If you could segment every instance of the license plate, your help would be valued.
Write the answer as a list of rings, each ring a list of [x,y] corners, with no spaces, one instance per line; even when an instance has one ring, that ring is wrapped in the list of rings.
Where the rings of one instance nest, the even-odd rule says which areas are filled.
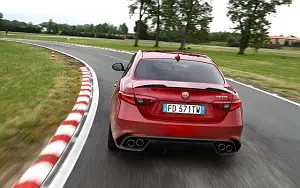
[[[190,105],[172,104],[163,104],[163,112],[168,113],[172,113],[189,114],[194,114],[203,115],[205,112],[205,107],[200,105]]]

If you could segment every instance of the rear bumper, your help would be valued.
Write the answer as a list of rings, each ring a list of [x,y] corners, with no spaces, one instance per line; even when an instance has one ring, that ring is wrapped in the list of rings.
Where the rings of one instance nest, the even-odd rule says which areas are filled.
[[[157,121],[145,119],[140,115],[133,112],[134,116],[122,115],[120,112],[119,117],[115,118],[112,124],[113,136],[116,141],[120,136],[127,134],[143,136],[150,137],[170,137],[179,138],[202,139],[211,139],[213,140],[223,138],[240,140],[242,133],[243,129],[243,125],[237,123],[242,123],[242,121],[236,120],[236,112],[230,112],[225,119],[221,122],[217,124],[210,124],[192,123],[194,122],[187,123],[175,122]]]
[[[242,134],[243,128],[242,109],[238,109],[234,111],[229,112],[223,121],[213,124],[214,123],[196,122],[181,122],[175,121],[173,122],[161,120],[150,120],[143,117],[136,106],[131,105],[126,103],[126,105],[120,105],[119,113],[115,114],[111,118],[112,133],[118,147],[122,146],[122,142],[130,136],[138,138],[146,138],[150,141],[158,140],[161,141],[165,138],[169,141],[173,142],[178,140],[188,142],[208,142],[213,143],[217,141],[230,141],[234,142],[238,145],[237,150],[239,149],[240,145],[240,139]]]
[[[148,148],[159,148],[170,149],[168,148],[177,149],[181,149],[179,148],[186,149],[192,146],[201,145],[210,145],[214,149],[217,154],[222,155],[229,155],[238,152],[241,146],[240,140],[231,139],[233,140],[225,139],[197,139],[185,138],[163,137],[149,137],[130,135],[124,135],[117,147],[124,150],[135,151],[142,151]]]
[[[114,128],[114,138],[116,139],[121,136],[125,134],[129,134],[133,135],[151,137],[168,137],[183,138],[206,139],[230,138],[239,140],[241,136],[243,128],[243,125],[233,126],[229,126],[206,124],[181,124],[177,123],[171,124],[169,123],[167,124],[159,122],[155,123],[151,122],[140,122],[128,120],[118,119]]]

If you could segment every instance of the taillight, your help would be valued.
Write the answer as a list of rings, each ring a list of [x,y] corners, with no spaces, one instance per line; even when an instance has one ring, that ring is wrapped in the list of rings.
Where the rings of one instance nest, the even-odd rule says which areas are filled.
[[[135,104],[135,99],[133,94],[130,94],[119,92],[119,97],[120,99],[125,101],[131,104],[135,105],[136,103]]]
[[[241,106],[242,102],[241,100],[235,100],[233,101],[214,101],[212,104],[216,107],[225,109],[229,111],[232,111],[237,109]]]
[[[236,100],[231,102],[230,110],[232,111],[237,109],[241,106],[242,102],[241,100]]]
[[[136,104],[140,105],[151,104],[155,102],[156,100],[156,98],[147,96],[139,95],[130,94],[121,92],[119,92],[119,97],[120,99],[125,101],[131,104],[136,105]]]
[[[139,105],[147,104],[151,104],[155,102],[156,100],[157,99],[152,97],[140,95],[135,95],[136,101]]]

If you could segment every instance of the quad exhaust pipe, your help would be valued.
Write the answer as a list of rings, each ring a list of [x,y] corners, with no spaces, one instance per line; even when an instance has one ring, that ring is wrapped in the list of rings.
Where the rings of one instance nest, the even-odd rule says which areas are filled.
[[[127,141],[127,145],[131,148],[134,147],[136,143],[135,142],[134,140],[130,139]]]
[[[136,145],[139,147],[143,147],[144,145],[144,140],[140,139],[137,139],[136,141]]]
[[[217,141],[213,143],[215,149],[218,154],[230,154],[236,152],[235,145],[232,141]]]
[[[222,143],[218,145],[218,150],[220,151],[224,151],[226,147],[225,144]]]
[[[226,152],[231,152],[233,149],[234,148],[230,145],[227,145],[226,148]]]
[[[124,147],[131,148],[134,150],[139,149],[143,149],[148,141],[148,139],[143,137],[130,137],[132,136],[125,138],[123,142],[120,144]]]
[[[129,136],[125,138],[124,138],[120,145],[125,149],[135,151],[140,151],[144,150],[150,140],[146,137],[141,137]],[[238,151],[239,147],[238,144],[236,147],[235,142],[234,142],[230,140],[220,140],[213,142],[213,146],[217,154],[221,155],[225,155],[232,154]]]

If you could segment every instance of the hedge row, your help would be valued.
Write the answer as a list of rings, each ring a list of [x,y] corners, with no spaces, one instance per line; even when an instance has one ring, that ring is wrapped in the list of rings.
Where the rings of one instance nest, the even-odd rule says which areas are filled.
[[[99,33],[83,32],[69,32],[63,31],[59,34],[62,35],[72,36],[87,37],[93,37],[100,38],[117,39],[124,40],[124,36],[118,35],[109,34]],[[131,36],[127,36],[126,38],[127,38]]]
[[[39,28],[34,27],[30,26],[18,26],[10,25],[6,27],[8,31],[17,32],[33,33],[41,33],[41,29]]]

